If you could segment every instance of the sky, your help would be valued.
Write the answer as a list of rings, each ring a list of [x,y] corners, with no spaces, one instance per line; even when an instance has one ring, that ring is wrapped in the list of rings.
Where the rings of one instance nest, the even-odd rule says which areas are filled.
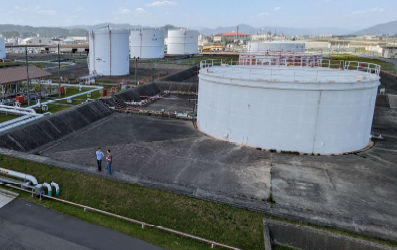
[[[192,28],[216,28],[220,26],[234,26],[238,24],[247,24],[257,28],[264,26],[275,26],[282,27],[305,28],[337,27],[353,31],[369,27],[378,24],[397,20],[397,0],[277,0],[244,0],[229,0],[225,1],[217,0],[172,0],[168,1],[144,0],[98,0],[94,1],[82,0],[69,0],[65,1],[53,0],[42,0],[38,1],[26,0],[11,1],[7,0],[0,0],[0,24],[13,24],[37,26],[65,27],[75,25],[90,25],[107,22],[157,27],[169,24],[176,26]]]

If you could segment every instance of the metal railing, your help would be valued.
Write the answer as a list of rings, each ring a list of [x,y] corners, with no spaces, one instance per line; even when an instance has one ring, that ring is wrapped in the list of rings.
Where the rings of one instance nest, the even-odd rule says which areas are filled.
[[[379,77],[381,66],[376,64],[364,62],[350,61],[341,61],[324,59],[311,61],[288,61],[288,59],[280,59],[276,65],[277,67],[270,67],[263,64],[249,64],[239,65],[239,62],[225,62],[219,59],[209,59],[200,61],[200,74],[207,74],[231,78],[256,80],[273,81],[314,82],[337,82],[343,79],[350,81],[354,78],[357,82],[369,79],[375,79],[373,76]]]

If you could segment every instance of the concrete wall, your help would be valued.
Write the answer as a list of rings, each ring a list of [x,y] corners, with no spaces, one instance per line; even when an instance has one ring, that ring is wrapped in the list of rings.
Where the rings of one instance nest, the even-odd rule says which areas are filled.
[[[196,92],[197,88],[197,83],[185,82],[180,82],[162,81],[155,81],[156,86],[162,91],[167,91],[186,92]]]
[[[86,104],[77,106],[56,114],[48,116],[37,121],[26,124],[8,131],[6,131],[0,134],[0,147],[25,152],[31,151],[42,146],[47,143],[51,142],[71,133],[87,126],[94,122],[99,120],[113,113],[100,101],[95,101]]]
[[[147,99],[145,98],[141,98],[141,96],[152,96],[156,95],[162,91],[153,83],[147,83],[142,85],[135,88],[124,91],[114,95],[114,97],[119,99],[125,102],[131,102],[132,100],[136,101],[140,101],[142,99]]]
[[[397,76],[392,75],[387,73],[381,72],[380,75],[381,79],[380,80],[381,84],[378,89],[382,88],[386,88],[386,94],[390,94],[397,95]]]
[[[196,66],[194,66],[176,73],[171,74],[164,77],[159,80],[162,81],[168,81],[181,82],[194,76],[197,75],[198,71],[197,73],[198,67]]]
[[[306,226],[301,226],[283,222],[271,220],[264,220],[264,226],[269,228],[271,240],[276,244],[290,246],[300,249],[307,250],[316,250],[320,249],[325,250],[335,250],[339,249],[350,250],[354,250],[358,249],[363,250],[378,250],[385,249],[389,250],[396,249],[389,247],[358,239],[337,234],[325,231]]]

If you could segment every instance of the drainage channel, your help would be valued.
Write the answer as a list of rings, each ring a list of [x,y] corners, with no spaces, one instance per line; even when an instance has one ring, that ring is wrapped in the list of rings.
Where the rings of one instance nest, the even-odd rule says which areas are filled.
[[[220,243],[212,241],[196,236],[189,234],[188,234],[175,230],[160,226],[158,226],[150,224],[129,218],[97,209],[87,206],[65,200],[64,200],[54,197],[42,194],[41,197],[43,197],[55,200],[64,203],[72,205],[79,207],[84,208],[84,211],[89,210],[115,217],[121,219],[137,224],[141,225],[143,229],[145,226],[152,227],[165,231],[180,235],[189,238],[193,239],[210,244],[212,249],[216,246],[219,246],[228,249],[239,250],[243,250],[238,248],[237,248]],[[31,192],[22,188],[16,187],[10,184],[7,184],[0,182],[0,185],[2,185],[23,191],[30,193],[32,193]]]

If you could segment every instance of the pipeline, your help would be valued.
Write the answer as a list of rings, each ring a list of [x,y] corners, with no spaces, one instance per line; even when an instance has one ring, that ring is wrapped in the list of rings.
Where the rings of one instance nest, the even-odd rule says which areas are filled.
[[[51,198],[52,194],[52,190],[51,185],[45,182],[44,184],[43,182],[43,186],[45,186],[47,188],[48,192],[48,196],[50,196]]]
[[[43,194],[42,196],[46,198],[52,199],[57,201],[72,205],[79,207],[84,208],[84,211],[89,210],[115,217],[121,219],[135,223],[141,225],[143,229],[145,226],[157,228],[157,229],[169,232],[176,234],[193,239],[207,243],[211,244],[211,247],[218,246],[229,249],[236,250],[243,250],[238,248],[230,246],[220,243],[212,241],[196,236],[189,234],[188,234],[175,230],[160,226],[158,226],[139,221],[115,214],[111,213],[101,210],[75,203],[50,196]],[[5,186],[27,192],[31,192],[30,191],[22,189],[23,188],[16,187],[10,184],[4,184]]]

